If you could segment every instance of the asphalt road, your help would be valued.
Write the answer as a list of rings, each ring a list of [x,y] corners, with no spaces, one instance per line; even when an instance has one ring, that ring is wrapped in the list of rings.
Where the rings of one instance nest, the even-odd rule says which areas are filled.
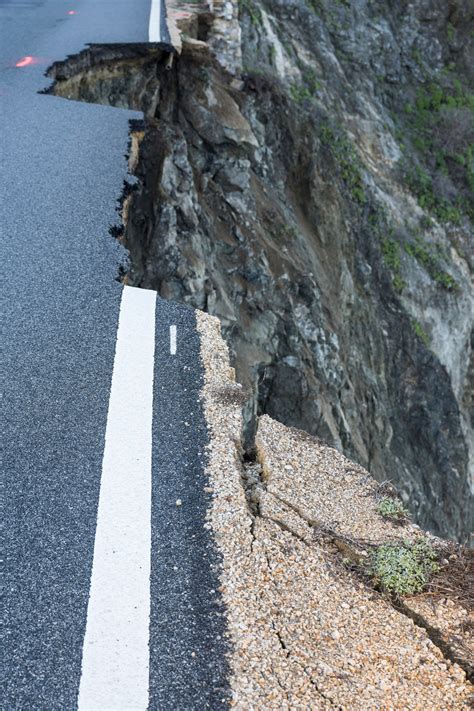
[[[226,707],[227,689],[223,618],[217,588],[215,551],[203,524],[207,505],[204,472],[206,429],[198,397],[202,377],[194,313],[144,292],[122,287],[116,277],[125,255],[108,230],[117,220],[116,205],[125,178],[129,120],[141,117],[134,112],[68,101],[37,93],[49,84],[43,75],[50,63],[81,50],[86,43],[148,42],[151,0],[0,0],[0,114],[2,127],[0,228],[2,239],[2,350],[4,405],[2,420],[2,466],[4,486],[5,613],[1,706],[5,709],[208,709]]]

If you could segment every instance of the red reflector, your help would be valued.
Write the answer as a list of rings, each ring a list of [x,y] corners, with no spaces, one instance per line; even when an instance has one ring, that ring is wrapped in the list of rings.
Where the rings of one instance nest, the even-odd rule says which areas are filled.
[[[23,67],[36,63],[34,57],[30,56],[26,56],[21,59],[14,65],[17,67]]]

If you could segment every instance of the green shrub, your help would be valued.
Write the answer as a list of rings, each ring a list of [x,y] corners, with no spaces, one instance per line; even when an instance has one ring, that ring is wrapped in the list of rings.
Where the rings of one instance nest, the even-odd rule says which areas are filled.
[[[421,592],[427,584],[433,574],[439,570],[436,553],[423,539],[414,543],[406,542],[399,544],[385,544],[377,547],[370,556],[367,565],[367,572],[371,577],[376,587],[386,592],[399,596],[416,594]]]
[[[404,106],[408,126],[411,130],[411,141],[425,167],[412,166],[404,175],[409,187],[415,193],[421,207],[432,212],[440,221],[459,223],[465,213],[472,219],[474,211],[468,195],[472,192],[472,165],[469,161],[469,153],[474,134],[474,94],[464,87],[458,79],[445,71],[446,79],[441,83],[431,82],[419,88],[414,101]],[[457,198],[442,187],[447,184],[454,185],[458,191]],[[448,176],[449,181],[442,180]]]
[[[313,99],[313,95],[307,87],[295,82],[290,87],[290,93],[291,97],[295,102],[299,104],[303,103],[307,100]]]
[[[418,200],[419,205],[424,209],[430,211],[442,222],[451,222],[456,225],[461,221],[462,215],[462,211],[460,207],[449,202],[445,199],[437,196],[434,191],[432,178],[424,169],[418,166],[411,166],[405,173],[405,180],[409,189],[414,193]]]
[[[401,501],[392,497],[386,496],[379,503],[377,507],[377,511],[382,517],[390,519],[400,520],[404,520],[408,518],[409,514],[408,510],[406,509]]]

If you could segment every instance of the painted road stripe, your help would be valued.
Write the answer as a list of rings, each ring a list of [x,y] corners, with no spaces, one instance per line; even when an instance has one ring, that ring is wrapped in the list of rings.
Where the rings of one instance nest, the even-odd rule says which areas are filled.
[[[176,325],[171,325],[170,328],[170,354],[175,355],[177,351],[177,329]]]
[[[125,286],[122,295],[107,422],[93,561],[78,703],[79,711],[127,710],[140,711],[148,708],[151,520],[151,464],[156,292]]]
[[[151,0],[151,5],[149,23],[149,42],[161,42],[161,4],[162,0]]]

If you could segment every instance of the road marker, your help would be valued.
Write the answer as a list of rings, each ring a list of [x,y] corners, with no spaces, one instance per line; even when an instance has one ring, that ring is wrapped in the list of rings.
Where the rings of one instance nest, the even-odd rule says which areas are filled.
[[[149,647],[151,524],[151,465],[156,292],[125,286],[122,296],[107,421],[93,561],[78,703],[79,711],[129,710],[146,711],[149,704]]]
[[[162,0],[151,0],[151,6],[149,22],[149,42],[161,42],[161,4]]]
[[[171,325],[169,331],[170,329],[170,353],[171,355],[175,355],[177,351],[177,329],[176,325]]]
[[[18,61],[15,63],[15,67],[21,68],[27,66],[37,63],[34,57],[29,55],[22,58]]]

